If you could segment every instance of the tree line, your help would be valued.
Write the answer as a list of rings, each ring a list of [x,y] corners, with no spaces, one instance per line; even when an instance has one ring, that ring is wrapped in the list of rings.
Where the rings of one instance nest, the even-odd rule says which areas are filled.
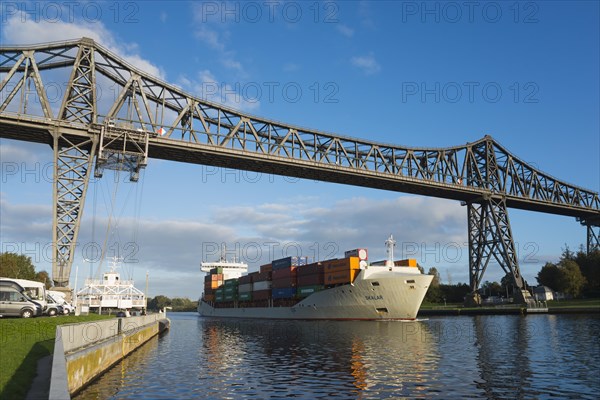
[[[172,311],[197,311],[198,301],[193,301],[187,298],[174,298],[172,299],[163,295],[159,295],[147,299],[148,309],[152,311],[158,311],[163,309],[166,307],[172,307]]]
[[[536,277],[537,284],[549,287],[553,291],[563,293],[574,298],[581,297],[596,298],[600,297],[600,249],[588,253],[581,247],[576,253],[570,250],[567,245],[557,263],[547,263],[541,268]],[[464,301],[465,296],[471,292],[470,285],[463,283],[453,285],[441,283],[440,275],[436,268],[432,266],[427,273],[434,276],[424,300],[430,303],[460,303]],[[508,297],[512,296],[514,288],[512,274],[507,274],[498,282],[485,281],[477,291],[484,296],[497,296]],[[526,286],[530,288],[529,284],[525,282]],[[421,272],[425,271],[420,266]]]
[[[18,279],[25,279],[45,283],[46,288],[49,289],[53,283],[47,271],[44,270],[37,272],[35,267],[32,262],[31,258],[24,255],[8,252],[0,253],[0,277]]]

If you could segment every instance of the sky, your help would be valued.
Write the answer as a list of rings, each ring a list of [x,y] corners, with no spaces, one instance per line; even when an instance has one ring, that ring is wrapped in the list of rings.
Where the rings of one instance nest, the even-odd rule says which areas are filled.
[[[1,2],[0,45],[25,44],[91,37],[132,64],[195,95],[261,117],[341,135],[410,147],[443,147],[464,144],[490,134],[516,156],[557,178],[596,191],[600,191],[599,2],[509,2],[309,1],[81,2]],[[294,254],[323,259],[342,256],[345,250],[366,246],[371,260],[385,258],[384,240],[392,233],[397,240],[396,256],[416,259],[426,268],[437,267],[444,283],[468,282],[467,211],[458,202],[381,190],[151,159],[138,184],[110,172],[90,183],[71,278],[71,288],[105,269],[98,252],[124,257],[123,273],[143,289],[146,272],[149,276],[149,294],[198,298],[202,290],[201,261],[215,261],[224,242],[229,256],[248,262],[251,272],[272,259]],[[46,145],[0,139],[0,249],[29,255],[38,269],[51,271],[52,211],[52,149]],[[585,243],[585,229],[573,218],[510,209],[509,215],[522,275],[531,284],[544,262],[556,262],[566,244],[573,250]],[[499,265],[490,264],[483,280],[499,281],[503,274]]]

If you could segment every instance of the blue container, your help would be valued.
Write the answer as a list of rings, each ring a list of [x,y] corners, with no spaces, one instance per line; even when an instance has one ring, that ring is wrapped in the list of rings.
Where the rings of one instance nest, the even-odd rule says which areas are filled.
[[[275,299],[285,299],[294,298],[296,295],[296,288],[276,288],[272,289],[272,298]]]
[[[281,258],[283,259],[274,260],[271,262],[273,270],[276,270],[288,268],[292,266],[302,266],[307,264],[307,256],[301,257],[296,256],[292,257]]]
[[[287,258],[277,259],[279,260],[274,260],[271,262],[273,271],[274,270],[278,270],[288,268],[292,265],[292,257],[285,257]]]

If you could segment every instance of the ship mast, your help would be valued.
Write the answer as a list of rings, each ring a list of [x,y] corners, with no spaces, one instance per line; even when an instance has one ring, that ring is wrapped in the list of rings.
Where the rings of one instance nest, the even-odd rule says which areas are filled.
[[[394,240],[393,236],[391,233],[389,237],[385,242],[387,249],[386,251],[388,255],[388,258],[386,262],[386,266],[394,266],[394,248],[396,244],[396,240]]]

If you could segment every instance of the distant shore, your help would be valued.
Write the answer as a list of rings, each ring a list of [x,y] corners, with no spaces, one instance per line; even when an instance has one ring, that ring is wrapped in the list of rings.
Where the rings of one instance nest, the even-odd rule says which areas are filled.
[[[515,315],[538,314],[600,314],[600,299],[593,299],[589,300],[550,301],[542,307],[536,308],[530,308],[520,305],[505,305],[474,307],[465,307],[455,304],[444,306],[445,305],[430,304],[422,306],[418,314],[420,316],[437,316],[460,315]]]

